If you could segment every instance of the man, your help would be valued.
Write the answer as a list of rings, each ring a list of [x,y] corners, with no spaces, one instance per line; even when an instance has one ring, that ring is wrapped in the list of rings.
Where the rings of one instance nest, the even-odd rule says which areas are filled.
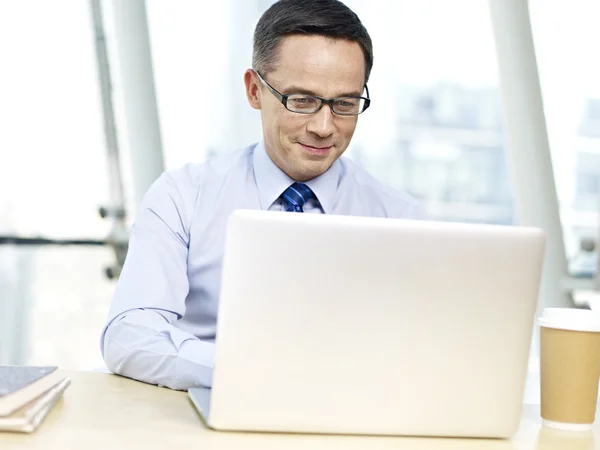
[[[163,174],[147,192],[132,229],[127,259],[118,283],[108,321],[102,336],[101,345],[106,364],[113,372],[145,382],[183,390],[200,385],[211,386],[225,224],[230,213],[238,208],[317,213],[412,218],[421,217],[416,200],[383,185],[350,161],[340,157],[349,145],[359,116],[370,104],[367,83],[373,60],[371,39],[357,16],[338,0],[280,0],[264,13],[256,28],[254,38],[253,68],[245,72],[244,81],[249,104],[261,113],[263,137],[260,142],[241,151]]]

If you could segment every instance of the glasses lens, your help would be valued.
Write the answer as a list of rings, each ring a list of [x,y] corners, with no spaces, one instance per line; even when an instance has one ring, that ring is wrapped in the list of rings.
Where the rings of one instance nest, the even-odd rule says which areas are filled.
[[[343,97],[335,100],[333,106],[334,112],[343,115],[354,115],[359,114],[363,111],[365,102],[364,98],[350,97]]]
[[[300,95],[289,95],[287,101],[287,108],[292,111],[296,112],[305,113],[309,113],[314,112],[320,107],[321,101],[318,99],[310,96]]]

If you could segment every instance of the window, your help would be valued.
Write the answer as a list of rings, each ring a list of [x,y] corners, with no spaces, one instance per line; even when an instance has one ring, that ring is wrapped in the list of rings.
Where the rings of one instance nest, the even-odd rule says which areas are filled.
[[[600,194],[600,174],[592,173],[592,174],[583,172],[578,174],[577,181],[577,196],[595,196]]]
[[[600,87],[600,63],[593,56],[596,51],[596,44],[600,38],[600,30],[597,25],[597,19],[600,15],[600,4],[594,0],[576,0],[572,2],[545,2],[541,0],[531,0],[530,7],[532,22],[554,168],[567,254],[573,264],[578,265],[576,259],[580,257],[579,247],[581,238],[598,237],[600,154]]]
[[[2,125],[0,142],[0,235],[43,236],[54,238],[104,238],[110,226],[98,216],[97,210],[108,198],[108,189],[102,120],[89,6],[88,2],[23,2],[0,2],[0,52],[3,62],[0,90],[0,121]],[[104,266],[112,263],[112,256],[106,248],[20,247],[0,245],[0,363],[58,364],[70,368],[91,368],[100,365],[99,334],[107,314],[113,287],[103,276]]]
[[[368,0],[345,0],[358,13],[374,39],[375,64],[369,85],[373,106],[362,116],[347,155],[381,180],[420,199],[432,219],[507,224],[515,221],[506,154],[495,52],[487,2],[476,0],[377,0],[377,9]],[[108,199],[108,185],[98,81],[88,2],[0,2],[0,48],[5,68],[0,85],[0,119],[4,125],[0,138],[0,233],[62,237],[105,237],[110,226],[98,217],[97,208]],[[177,1],[147,0],[147,6],[166,166],[169,170],[256,142],[261,134],[259,113],[247,105],[242,76],[250,64],[254,25],[272,0]],[[532,0],[530,4],[562,218],[569,256],[575,255],[581,237],[597,236],[600,183],[600,67],[595,43],[600,42],[600,4],[595,0],[552,2]],[[104,279],[103,268],[113,260],[107,248],[17,248],[0,246],[0,361],[52,363],[79,368],[100,365],[98,338],[108,310],[114,284]],[[10,318],[18,317],[18,307],[28,312],[19,334]]]

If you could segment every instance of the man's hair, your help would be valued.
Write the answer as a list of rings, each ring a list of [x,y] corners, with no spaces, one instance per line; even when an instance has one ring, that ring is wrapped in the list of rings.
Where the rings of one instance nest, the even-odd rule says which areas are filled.
[[[365,61],[365,83],[367,82],[373,65],[373,51],[371,38],[357,15],[339,0],[279,0],[270,7],[261,17],[255,29],[253,48],[253,68],[263,75],[275,69],[278,56],[279,44],[284,37],[295,34],[318,35],[334,39],[343,39],[358,43],[362,49]]]

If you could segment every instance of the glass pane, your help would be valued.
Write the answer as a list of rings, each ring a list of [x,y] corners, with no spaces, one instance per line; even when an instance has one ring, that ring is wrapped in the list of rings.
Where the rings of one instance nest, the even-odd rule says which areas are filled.
[[[100,333],[107,317],[114,285],[103,276],[104,268],[113,263],[113,256],[109,248],[99,247],[44,247],[40,248],[0,246],[0,363],[56,365],[66,368],[89,370],[103,367],[100,349]]]
[[[541,0],[531,0],[530,6],[537,56],[539,67],[561,215],[571,272],[575,275],[590,276],[596,272],[597,252],[589,253],[579,251],[581,239],[597,239],[600,201],[600,82],[600,61],[595,57],[600,36],[598,21],[600,14],[600,3],[595,0],[577,0],[570,2],[545,2]]]
[[[260,115],[248,106],[243,83],[243,72],[251,66],[252,38],[255,24],[264,10],[272,4],[272,0],[226,1],[210,2],[210,20],[206,20],[208,12],[205,3],[192,0],[169,2],[158,0],[148,0],[147,7],[157,92],[166,164],[167,169],[177,168],[186,163],[202,161],[205,157],[243,147],[257,141],[260,136]]]
[[[0,53],[3,65],[0,87],[0,193],[0,235],[41,236],[53,238],[104,238],[110,226],[98,216],[97,209],[109,198],[102,119],[89,2],[73,1],[52,2],[25,0],[17,2],[0,2]],[[99,333],[107,314],[113,285],[104,278],[103,269],[114,262],[109,249],[100,247],[19,247],[0,244],[0,363],[57,364],[66,368],[93,368],[99,366]]]
[[[494,44],[487,3],[476,0],[445,2],[441,0],[411,1],[385,1],[376,9],[363,0],[348,0],[347,4],[359,15],[372,36],[375,52],[375,63],[370,83],[373,105],[362,117],[348,154],[385,182],[422,200],[430,216],[435,219],[457,221],[509,224],[514,222],[513,204],[505,157],[502,117]]]
[[[106,201],[108,190],[102,122],[90,15],[88,1],[50,2],[26,0],[18,2],[0,2],[0,50],[3,66],[0,87],[0,120],[2,127],[0,143],[0,231],[15,231],[21,234],[42,234],[67,237],[102,235],[107,232],[107,225],[98,217],[97,207]]]

